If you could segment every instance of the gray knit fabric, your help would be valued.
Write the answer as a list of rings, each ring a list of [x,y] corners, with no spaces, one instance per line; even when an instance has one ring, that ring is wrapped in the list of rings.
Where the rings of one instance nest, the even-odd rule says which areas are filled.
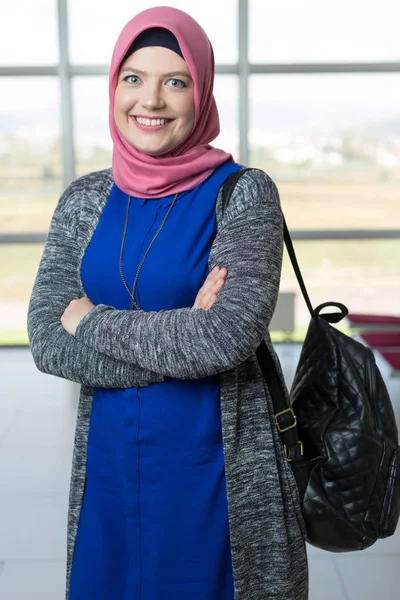
[[[286,459],[274,421],[272,404],[254,352],[263,338],[274,355],[283,384],[283,376],[268,335],[268,325],[275,307],[279,286],[282,256],[282,223],[278,192],[272,180],[262,171],[250,170],[241,177],[226,207],[220,190],[216,203],[217,231],[209,259],[209,270],[218,265],[227,267],[228,276],[216,302],[209,311],[187,308],[154,312],[120,310],[98,304],[79,324],[74,338],[61,327],[60,317],[71,300],[85,295],[80,278],[81,260],[95,230],[113,184],[111,170],[105,170],[84,176],[71,184],[60,199],[54,214],[30,302],[28,313],[28,334],[35,363],[41,371],[81,383],[72,468],[68,522],[67,600],[74,547],[85,486],[86,449],[93,391],[93,387],[125,388],[155,384],[167,377],[190,379],[220,373],[220,395],[231,546],[236,600],[306,600],[308,596],[308,569],[305,542],[305,527],[300,507],[296,483]]]

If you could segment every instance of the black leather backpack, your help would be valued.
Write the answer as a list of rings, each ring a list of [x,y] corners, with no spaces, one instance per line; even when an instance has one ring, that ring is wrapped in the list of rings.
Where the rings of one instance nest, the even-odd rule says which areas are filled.
[[[285,244],[310,314],[311,319],[288,400],[269,350],[263,341],[257,350],[257,358],[274,405],[276,423],[286,455],[296,480],[307,530],[307,541],[319,548],[335,552],[343,552],[366,549],[378,539],[390,536],[395,532],[400,513],[400,452],[397,426],[390,398],[372,351],[367,347],[333,327],[330,323],[337,323],[349,313],[342,303],[328,302],[313,309],[300,272],[287,226],[284,220]],[[231,175],[225,183],[223,192],[226,204],[238,179],[248,169],[244,169]],[[320,311],[330,306],[338,308],[340,312],[324,314]]]

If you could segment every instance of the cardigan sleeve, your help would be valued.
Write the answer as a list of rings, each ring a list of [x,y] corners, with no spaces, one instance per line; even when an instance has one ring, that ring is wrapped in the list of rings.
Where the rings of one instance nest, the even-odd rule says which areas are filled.
[[[90,311],[79,323],[75,333],[78,340],[90,347],[117,359],[134,363],[163,375],[180,379],[200,378],[229,370],[241,363],[253,354],[265,335],[276,304],[280,281],[283,245],[282,216],[278,192],[274,183],[266,174],[256,169],[247,172],[238,180],[215,237],[211,251],[209,263],[211,269],[216,265],[227,268],[228,273],[225,284],[211,310],[184,308],[152,312],[119,310],[100,304]]]
[[[80,256],[78,244],[71,230],[76,228],[76,224],[72,225],[77,214],[78,201],[73,183],[61,197],[53,216],[28,307],[27,324],[30,347],[35,364],[40,371],[93,387],[122,388],[144,386],[163,381],[164,377],[138,365],[105,354],[80,342],[63,328],[60,319],[65,309],[72,299],[77,299],[83,296],[79,272]]]

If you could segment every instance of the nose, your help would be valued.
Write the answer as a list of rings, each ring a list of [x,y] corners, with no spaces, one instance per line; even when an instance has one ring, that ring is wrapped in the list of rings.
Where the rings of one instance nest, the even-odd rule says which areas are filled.
[[[165,107],[165,101],[162,95],[159,85],[150,83],[144,86],[143,85],[140,101],[141,106],[148,109],[157,109]]]

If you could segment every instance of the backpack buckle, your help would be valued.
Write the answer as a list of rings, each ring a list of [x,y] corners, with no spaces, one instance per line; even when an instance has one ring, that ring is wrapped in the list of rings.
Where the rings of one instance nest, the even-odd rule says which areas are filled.
[[[284,451],[285,457],[289,463],[290,462],[293,460],[288,455],[287,447],[286,444],[283,444]],[[304,450],[303,443],[300,441],[297,442],[297,443],[299,447],[300,456],[304,456]],[[296,458],[296,457],[297,456],[293,457]]]
[[[276,414],[275,415],[275,420],[277,428],[280,433],[287,431],[296,427],[297,425],[297,419],[295,414],[292,408],[288,408]],[[290,413],[293,418],[293,422],[287,426],[285,427],[281,427],[277,418],[288,413]]]

